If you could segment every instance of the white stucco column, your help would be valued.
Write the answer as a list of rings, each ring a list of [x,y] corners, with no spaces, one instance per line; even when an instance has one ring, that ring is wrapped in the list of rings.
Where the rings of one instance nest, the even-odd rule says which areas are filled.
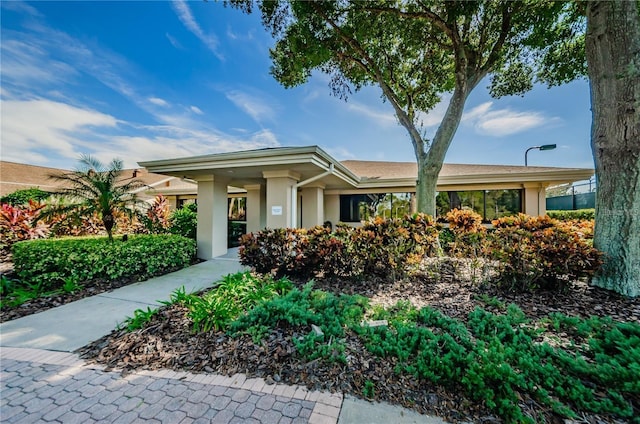
[[[266,181],[266,228],[278,228],[295,227],[296,223],[292,222],[292,208],[293,204],[292,197],[292,192],[296,190],[295,185],[300,179],[300,174],[292,171],[284,170],[279,171],[266,171],[262,173]]]
[[[528,215],[533,216],[546,215],[546,186],[539,183],[532,183],[530,184],[524,184],[523,212]]]
[[[329,194],[331,195],[324,194],[324,220],[330,221],[332,224],[334,230],[338,222],[340,222],[340,199],[338,194]]]
[[[322,225],[324,221],[324,191],[325,185],[320,183],[304,186],[302,190],[302,222],[301,226],[304,228],[310,228],[318,225]]]
[[[244,188],[247,192],[246,209],[247,233],[260,231],[266,227],[266,200],[265,191],[261,184],[253,184],[251,185],[245,185]]]
[[[227,253],[227,191],[227,185],[229,180],[212,176],[205,176],[197,180],[198,205],[197,228],[197,254],[198,258],[207,260]]]

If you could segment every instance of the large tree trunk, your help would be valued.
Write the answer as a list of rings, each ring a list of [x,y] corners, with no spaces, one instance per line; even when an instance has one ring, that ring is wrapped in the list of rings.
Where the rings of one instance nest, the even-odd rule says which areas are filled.
[[[593,284],[631,296],[640,296],[640,16],[637,2],[625,0],[587,1],[587,20],[586,53],[590,82],[593,120],[592,124],[591,143],[597,177],[596,218],[594,246],[605,253],[605,261],[602,271],[593,279]]]
[[[416,153],[418,165],[418,179],[416,188],[418,212],[419,211],[436,217],[436,196],[437,180],[443,164],[446,154],[456,132],[462,117],[467,96],[476,84],[467,81],[463,78],[464,82],[460,83],[460,86],[455,89],[443,119],[438,128],[431,145],[426,154],[422,158]]]

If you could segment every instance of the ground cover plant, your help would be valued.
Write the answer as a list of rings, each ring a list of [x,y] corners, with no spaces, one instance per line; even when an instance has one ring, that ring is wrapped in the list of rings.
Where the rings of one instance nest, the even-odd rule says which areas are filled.
[[[82,297],[95,294],[179,269],[194,263],[196,250],[194,241],[180,236],[168,235],[132,235],[125,241],[120,240],[110,243],[106,237],[93,237],[31,240],[13,244],[13,256],[15,264],[15,276],[2,276],[2,319],[19,317],[32,310],[37,311],[62,304],[67,300],[76,300]],[[31,301],[34,305],[23,305]]]
[[[552,306],[565,305],[562,312],[537,311],[526,304],[522,307],[488,294],[466,297],[470,300],[457,315],[434,305],[418,307],[407,301],[383,304],[373,297],[327,291],[331,287],[311,282],[291,289],[289,283],[278,293],[262,297],[234,318],[223,320],[218,327],[201,325],[193,312],[194,297],[230,299],[222,310],[234,310],[245,295],[229,296],[232,292],[256,291],[274,282],[271,278],[246,273],[228,277],[216,288],[201,295],[176,292],[167,306],[155,311],[139,311],[145,322],[130,328],[123,328],[83,349],[83,354],[111,367],[128,369],[165,367],[232,374],[242,372],[276,381],[304,384],[313,389],[338,390],[367,398],[396,402],[423,412],[436,413],[452,420],[487,419],[510,422],[537,422],[573,418],[611,422],[618,420],[633,421],[640,411],[640,303],[631,299],[604,299],[600,289],[587,288],[598,295],[570,296],[584,303],[588,297],[600,305],[604,315],[621,306],[627,312],[622,321],[603,316],[587,317],[588,309],[578,310],[583,316],[567,315],[572,308],[564,298]],[[479,288],[468,282],[457,287],[445,284],[451,292]],[[371,320],[386,320],[386,325],[370,327]]]

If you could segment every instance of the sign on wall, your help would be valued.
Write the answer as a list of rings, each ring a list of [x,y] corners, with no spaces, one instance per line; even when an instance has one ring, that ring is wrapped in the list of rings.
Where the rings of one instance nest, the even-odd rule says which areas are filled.
[[[271,210],[271,214],[274,215],[282,215],[283,211],[283,210],[282,206],[272,206]]]

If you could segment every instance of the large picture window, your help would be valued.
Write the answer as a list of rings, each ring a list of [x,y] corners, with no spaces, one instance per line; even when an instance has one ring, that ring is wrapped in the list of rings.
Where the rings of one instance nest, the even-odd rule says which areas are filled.
[[[483,216],[483,221],[488,222],[494,219],[502,217],[516,214],[522,211],[522,190],[516,189],[508,190],[488,190],[439,192],[436,198],[436,202],[437,218],[443,218],[451,209],[470,209]]]
[[[436,214],[438,219],[443,219],[448,212],[453,209],[470,209],[480,214],[485,222],[489,222],[494,219],[515,214],[522,212],[522,190],[515,189],[507,190],[490,190],[456,191],[439,192],[436,198]],[[415,211],[415,193],[375,193],[371,194],[340,195],[340,222],[358,222],[378,216],[388,218],[401,218]]]
[[[378,216],[388,218],[401,218],[411,213],[413,208],[415,194],[411,193],[374,193],[371,194],[340,195],[340,221],[345,222],[358,222]]]

